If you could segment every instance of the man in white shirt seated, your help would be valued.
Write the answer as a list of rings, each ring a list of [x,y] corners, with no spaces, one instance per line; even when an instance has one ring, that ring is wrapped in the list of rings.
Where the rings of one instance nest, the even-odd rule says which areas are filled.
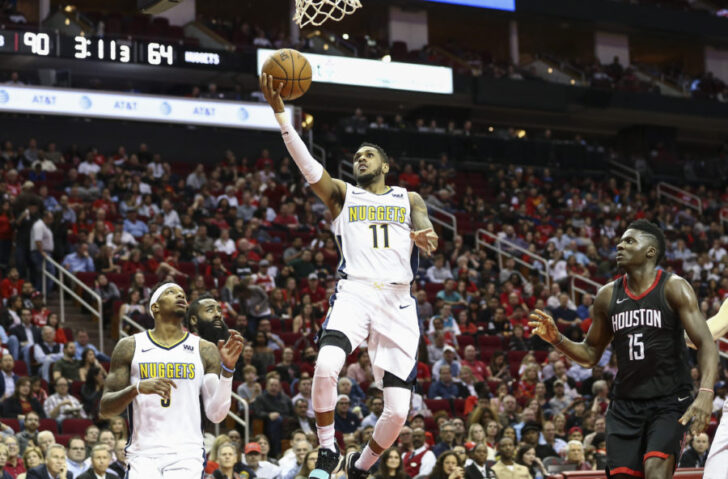
[[[291,446],[294,452],[293,456],[296,461],[287,461],[284,468],[284,464],[283,460],[280,461],[281,473],[280,475],[281,479],[293,479],[299,473],[306,455],[312,448],[311,444],[306,440],[300,440]]]
[[[42,365],[41,372],[41,376],[46,382],[50,382],[50,369],[54,363],[63,357],[63,345],[55,342],[55,331],[53,327],[49,326],[44,326],[41,330],[41,335],[42,341],[34,346],[34,357],[36,361]]]
[[[69,393],[70,385],[70,381],[63,377],[59,377],[55,383],[55,393],[49,396],[44,403],[44,412],[50,418],[56,419],[59,424],[68,418],[86,418],[86,414],[78,400]]]
[[[433,469],[437,461],[436,457],[426,444],[426,438],[424,429],[420,428],[415,428],[412,432],[413,451],[407,452],[402,455],[403,467],[407,475],[413,478],[429,476]]]
[[[254,442],[250,442],[245,447],[245,463],[255,472],[256,478],[263,479],[280,479],[281,468],[267,461],[261,460],[261,448],[259,444]]]

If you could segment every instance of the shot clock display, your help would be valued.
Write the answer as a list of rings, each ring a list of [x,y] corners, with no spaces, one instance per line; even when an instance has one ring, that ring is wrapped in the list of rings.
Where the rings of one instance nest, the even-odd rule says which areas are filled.
[[[192,66],[233,70],[241,68],[233,53],[201,50],[184,46],[180,44],[119,38],[75,36],[66,36],[56,32],[14,31],[0,30],[0,54],[4,53],[62,58],[86,61],[98,61],[156,66],[188,67]]]

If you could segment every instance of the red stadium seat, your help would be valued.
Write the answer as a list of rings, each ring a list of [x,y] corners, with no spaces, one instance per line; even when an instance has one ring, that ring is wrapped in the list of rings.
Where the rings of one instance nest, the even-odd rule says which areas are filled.
[[[28,376],[28,369],[27,365],[24,360],[16,360],[14,364],[13,372],[19,376]]]
[[[85,384],[81,381],[72,381],[70,390],[70,394],[74,396],[80,400],[81,398],[81,387]]]
[[[57,443],[63,445],[64,447],[68,447],[68,445],[71,439],[76,434],[54,434],[56,442]]]
[[[448,413],[452,413],[452,409],[450,404],[450,400],[446,399],[425,399],[425,402],[430,410],[434,413],[441,410],[447,411]]]
[[[0,418],[0,422],[12,428],[16,433],[20,432],[20,424],[18,419],[12,418]]]
[[[39,430],[47,430],[53,432],[54,436],[58,434],[58,422],[54,419],[45,418],[40,420]]]
[[[83,436],[86,430],[89,426],[93,425],[93,421],[89,419],[79,418],[68,418],[63,421],[61,425],[61,429],[64,435],[78,435]]]
[[[480,335],[478,338],[478,344],[481,350],[485,348],[494,348],[503,349],[503,344],[502,339],[498,336],[494,335]]]

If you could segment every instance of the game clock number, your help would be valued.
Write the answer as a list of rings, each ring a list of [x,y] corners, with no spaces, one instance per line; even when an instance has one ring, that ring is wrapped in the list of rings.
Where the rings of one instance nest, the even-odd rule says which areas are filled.
[[[132,59],[131,53],[132,49],[129,42],[99,38],[91,39],[81,36],[74,37],[75,47],[74,58],[83,59],[91,58],[97,60],[103,60],[118,61],[122,63],[129,63]]]

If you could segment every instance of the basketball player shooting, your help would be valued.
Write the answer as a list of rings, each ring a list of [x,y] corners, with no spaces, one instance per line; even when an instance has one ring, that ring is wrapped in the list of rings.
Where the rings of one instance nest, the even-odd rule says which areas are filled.
[[[613,341],[613,349],[618,361],[618,371],[613,387],[614,398],[607,413],[607,477],[642,477],[652,479],[672,477],[687,425],[692,420],[690,427],[694,434],[704,431],[712,412],[713,386],[716,378],[718,361],[717,349],[699,309],[696,296],[690,284],[681,277],[656,269],[665,252],[665,236],[657,226],[647,220],[637,220],[629,225],[617,245],[617,263],[627,274],[600,288],[592,309],[592,324],[583,342],[573,342],[560,333],[552,317],[543,311],[535,310],[530,316],[530,325],[539,336],[582,366],[592,368],[597,364],[608,344]],[[692,387],[684,331],[697,347],[699,365],[702,377],[698,396],[690,403]]]
[[[721,420],[714,437],[705,465],[703,473],[703,479],[728,479],[728,399],[723,403]],[[723,303],[718,313],[706,321],[709,328],[712,338],[716,340],[728,334],[728,298]],[[695,345],[686,337],[686,341],[689,347],[695,348]]]
[[[182,323],[188,308],[187,297],[182,287],[173,283],[166,283],[157,288],[151,296],[149,309],[155,324],[154,329],[119,340],[112,354],[110,370],[100,404],[100,414],[104,417],[118,416],[128,407],[130,430],[129,441],[126,450],[128,468],[127,477],[131,479],[184,479],[202,476],[204,458],[200,394],[204,405],[205,414],[211,422],[220,423],[230,410],[233,369],[243,348],[243,337],[236,331],[230,331],[230,338],[215,345],[183,330]]]
[[[260,78],[260,88],[274,111],[281,128],[283,139],[291,156],[316,195],[320,198],[333,214],[332,229],[340,249],[339,277],[319,343],[320,348],[314,372],[312,397],[320,448],[316,466],[309,478],[326,479],[340,467],[341,459],[334,437],[334,415],[337,381],[347,355],[368,339],[368,348],[376,383],[383,389],[384,410],[376,424],[371,439],[362,452],[348,455],[346,459],[346,471],[349,479],[363,479],[382,453],[395,441],[407,417],[416,369],[416,352],[420,337],[415,301],[410,294],[410,286],[418,265],[418,249],[429,255],[437,248],[438,238],[429,219],[426,206],[419,194],[397,187],[389,187],[384,183],[389,167],[387,155],[379,146],[364,142],[354,154],[354,174],[356,185],[333,179],[311,155],[285,115],[280,92],[283,83],[274,89],[272,77],[263,73]]]

